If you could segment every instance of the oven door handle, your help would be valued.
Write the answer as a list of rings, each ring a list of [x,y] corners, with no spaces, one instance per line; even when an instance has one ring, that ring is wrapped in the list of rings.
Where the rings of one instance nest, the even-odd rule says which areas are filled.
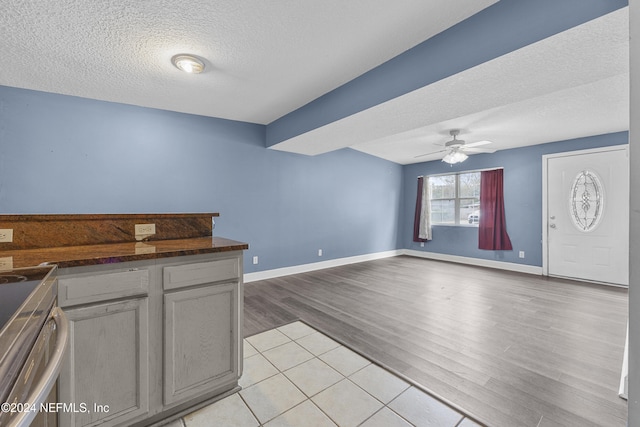
[[[28,396],[27,401],[30,405],[40,407],[40,404],[45,402],[50,392],[55,385],[61,369],[68,346],[69,336],[69,323],[67,318],[63,311],[58,307],[54,307],[51,313],[51,318],[56,322],[57,333],[55,347],[50,357],[46,368],[42,376],[37,382],[32,393]],[[8,427],[16,427],[29,426],[37,414],[37,411],[23,411],[14,419],[10,423]]]

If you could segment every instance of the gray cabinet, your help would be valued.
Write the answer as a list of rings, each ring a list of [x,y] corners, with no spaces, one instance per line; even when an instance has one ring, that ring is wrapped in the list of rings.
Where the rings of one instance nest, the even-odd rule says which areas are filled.
[[[149,300],[146,294],[147,270],[90,276],[60,278],[59,287],[63,292],[60,299],[70,323],[70,350],[61,372],[59,383],[59,398],[61,402],[75,404],[74,409],[59,412],[60,426],[116,426],[145,415],[149,410],[149,364],[148,349],[149,335],[148,314]],[[97,295],[127,298],[114,301],[96,302]],[[78,301],[93,303],[80,306],[67,306]],[[127,285],[135,286],[137,291],[133,293]]]
[[[66,360],[59,382],[59,402],[87,404],[89,410],[60,413],[60,426],[129,426],[154,422],[174,414],[186,412],[195,405],[211,400],[235,388],[242,371],[242,252],[189,256],[97,266],[62,269],[59,275],[59,303],[70,320],[70,357]],[[108,407],[108,411],[94,411],[94,404]]]
[[[238,334],[234,319],[236,315],[237,287],[234,283],[173,292],[164,296],[165,305],[164,380],[164,404],[171,404],[189,399],[237,381],[238,368],[236,347],[234,343]]]
[[[239,257],[232,257],[208,261],[167,266],[163,267],[164,311],[164,376],[163,401],[165,405],[170,405],[188,400],[206,393],[227,389],[236,384],[241,372],[241,323],[242,303],[240,281],[241,265]]]

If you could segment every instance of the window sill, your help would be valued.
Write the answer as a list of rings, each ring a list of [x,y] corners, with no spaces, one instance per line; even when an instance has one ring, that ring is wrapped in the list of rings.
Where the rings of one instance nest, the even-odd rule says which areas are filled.
[[[432,227],[453,227],[472,228],[477,228],[479,227],[478,224],[432,224]]]

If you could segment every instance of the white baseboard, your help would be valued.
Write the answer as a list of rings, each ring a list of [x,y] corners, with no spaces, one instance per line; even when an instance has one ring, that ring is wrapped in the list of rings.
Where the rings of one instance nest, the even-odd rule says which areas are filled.
[[[629,326],[627,321],[627,329],[623,360],[620,383],[619,392],[619,396],[624,399],[628,401],[628,375],[629,367],[628,369],[629,337]]]
[[[399,252],[404,255],[444,261],[447,261],[459,263],[505,270],[525,273],[537,275],[543,275],[542,267],[506,262],[467,257],[430,252],[420,251],[416,250],[404,249]]]
[[[542,275],[542,267],[513,263],[437,253],[405,249],[401,249],[336,259],[300,265],[256,272],[244,274],[244,282],[246,283],[319,270],[327,268],[392,257],[400,255],[405,255],[429,259],[454,262],[458,263],[492,268],[538,275]]]
[[[244,273],[244,279],[245,283],[302,273],[328,268],[367,261],[397,256],[402,254],[402,250],[393,250],[382,252],[362,255],[336,259],[294,266],[262,271],[251,273]]]

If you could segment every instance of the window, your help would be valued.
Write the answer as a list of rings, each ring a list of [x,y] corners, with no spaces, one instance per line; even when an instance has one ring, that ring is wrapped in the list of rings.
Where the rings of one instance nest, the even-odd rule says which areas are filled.
[[[480,172],[470,172],[448,175],[438,175],[429,177],[431,212],[431,223],[435,225],[457,225],[464,224],[477,226],[479,221],[480,210]]]

